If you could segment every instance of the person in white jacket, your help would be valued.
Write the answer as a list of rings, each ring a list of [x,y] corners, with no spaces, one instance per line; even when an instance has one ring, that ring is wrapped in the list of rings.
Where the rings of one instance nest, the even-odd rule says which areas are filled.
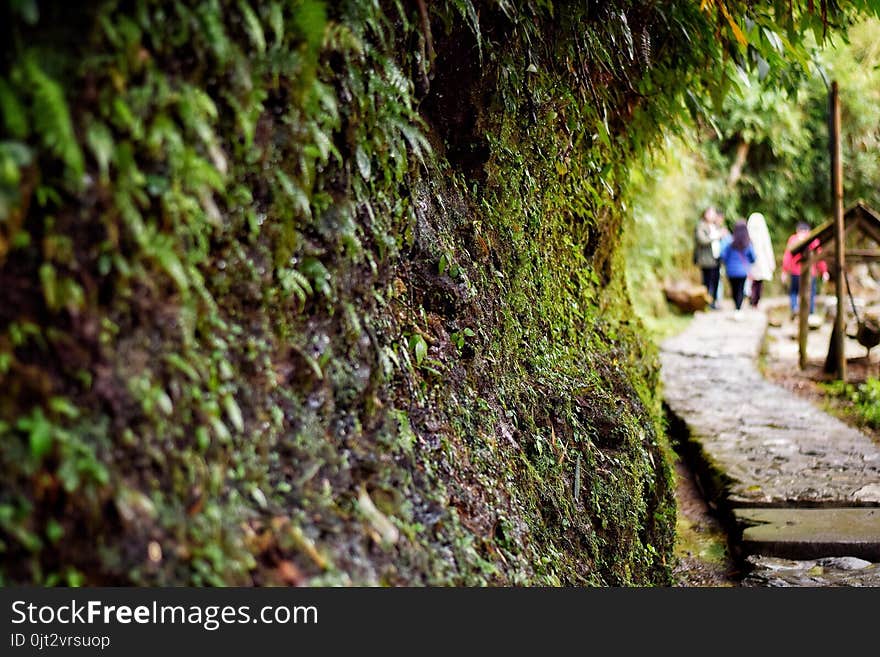
[[[753,308],[757,308],[762,294],[764,281],[772,280],[776,265],[775,257],[764,215],[758,212],[754,212],[749,217],[747,221],[748,232],[754,248],[756,259],[751,268],[749,276],[751,285],[750,290],[750,304]]]

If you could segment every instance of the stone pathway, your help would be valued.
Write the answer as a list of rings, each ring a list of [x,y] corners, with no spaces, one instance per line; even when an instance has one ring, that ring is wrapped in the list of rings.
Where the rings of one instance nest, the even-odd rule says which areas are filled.
[[[880,562],[880,447],[865,435],[762,377],[756,365],[767,326],[766,314],[746,308],[738,321],[731,310],[697,313],[687,330],[660,345],[665,400],[679,432],[686,435],[685,445],[698,465],[698,475],[708,500],[731,528],[731,539],[738,555],[755,569],[743,584],[820,586],[810,572],[822,572],[823,585],[880,585],[880,568],[870,562]]]

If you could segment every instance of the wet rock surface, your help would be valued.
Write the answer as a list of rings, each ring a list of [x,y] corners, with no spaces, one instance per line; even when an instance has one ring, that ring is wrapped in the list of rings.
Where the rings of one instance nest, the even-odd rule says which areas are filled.
[[[747,587],[880,587],[880,564],[851,557],[832,557],[813,560],[791,560],[774,557],[758,556],[749,556],[746,561],[752,570],[743,580],[741,585]]]
[[[740,543],[745,556],[761,550],[766,557],[814,558],[867,555],[873,560],[880,549],[880,513],[864,513],[880,506],[880,448],[870,437],[836,419],[804,399],[766,380],[756,367],[768,320],[763,312],[744,308],[738,318],[731,309],[697,313],[687,330],[661,344],[662,373],[666,403],[675,418],[685,427],[690,450],[699,457],[707,496],[722,512],[734,517],[737,510],[741,526],[754,525],[749,536],[759,533],[765,549],[757,549],[755,543]],[[824,516],[810,515],[812,524],[778,517],[772,522],[745,521],[745,517],[757,509],[823,509],[834,512]],[[782,549],[794,527],[800,528],[799,543],[814,541],[813,549],[792,552]],[[862,570],[838,579],[842,582],[862,581],[862,575],[877,578],[876,569]],[[850,516],[852,508],[861,520],[850,519],[849,530],[830,521]],[[775,572],[765,582],[786,580],[789,571]],[[757,567],[752,573],[752,585],[761,578]],[[852,527],[860,526],[860,538],[854,538]],[[791,582],[808,580],[791,574]],[[846,553],[848,543],[858,555]]]

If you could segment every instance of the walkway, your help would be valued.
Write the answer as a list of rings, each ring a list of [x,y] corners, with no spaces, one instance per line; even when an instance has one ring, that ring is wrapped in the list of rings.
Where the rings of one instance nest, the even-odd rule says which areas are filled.
[[[762,377],[756,363],[767,326],[765,313],[746,309],[738,322],[729,310],[697,314],[687,330],[661,344],[662,373],[666,403],[692,457],[698,464],[698,474],[708,499],[730,526],[733,548],[755,569],[743,584],[828,586],[841,585],[880,585],[880,451],[880,447],[865,435]]]

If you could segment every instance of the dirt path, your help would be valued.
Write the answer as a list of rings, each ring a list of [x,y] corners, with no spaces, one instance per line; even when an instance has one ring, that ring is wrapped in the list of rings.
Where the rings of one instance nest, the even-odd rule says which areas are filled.
[[[815,570],[817,559],[847,557],[856,560],[821,564],[825,585],[872,581],[879,573],[867,559],[880,560],[880,448],[868,437],[787,390],[764,379],[756,365],[767,326],[767,315],[747,309],[738,321],[730,311],[698,313],[684,333],[664,341],[661,350],[665,398],[685,437],[686,451],[697,465],[698,479],[731,535],[736,563],[754,570],[745,583],[754,585],[797,584],[798,578],[761,577],[762,570],[776,572],[804,564]],[[778,563],[772,559],[792,559],[798,563]]]

